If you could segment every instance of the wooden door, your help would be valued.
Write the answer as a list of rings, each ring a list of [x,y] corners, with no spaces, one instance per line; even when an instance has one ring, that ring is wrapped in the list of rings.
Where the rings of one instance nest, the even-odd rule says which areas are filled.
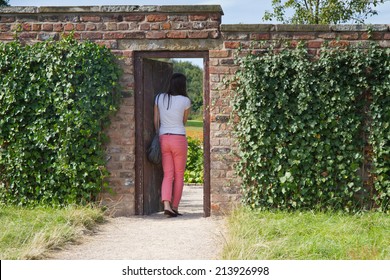
[[[203,204],[205,217],[210,216],[211,205],[210,196],[210,114],[210,99],[209,76],[209,58],[208,51],[136,51],[134,55],[135,93],[135,112],[136,148],[135,153],[136,157],[135,162],[135,213],[139,215],[157,212],[152,209],[151,205],[157,205],[154,201],[157,197],[156,192],[160,192],[160,188],[156,189],[150,183],[145,183],[150,179],[148,174],[154,174],[148,167],[149,163],[146,158],[145,154],[150,140],[145,129],[147,121],[144,119],[149,119],[151,127],[153,124],[152,115],[147,115],[144,111],[144,103],[146,103],[146,94],[144,94],[144,88],[148,87],[152,83],[150,79],[154,82],[158,80],[158,76],[162,79],[164,73],[170,76],[172,72],[172,68],[169,70],[160,70],[160,75],[154,75],[148,77],[146,73],[153,73],[158,72],[157,62],[149,62],[149,58],[202,58],[204,62],[204,140],[204,188],[203,190],[204,200]],[[152,95],[156,93],[151,89]],[[147,131],[152,131],[149,127]],[[162,84],[165,83],[163,78]],[[160,200],[158,194],[158,201]],[[154,64],[155,66],[149,65]]]
[[[166,91],[169,84],[169,80],[173,72],[173,67],[171,63],[164,62],[150,59],[143,59],[142,63],[143,89],[143,110],[144,114],[143,123],[143,140],[144,144],[142,153],[144,158],[143,173],[143,214],[151,214],[162,210],[161,197],[161,186],[163,175],[162,165],[157,165],[148,161],[146,155],[146,151],[150,144],[154,135],[153,113],[155,96],[159,93]]]

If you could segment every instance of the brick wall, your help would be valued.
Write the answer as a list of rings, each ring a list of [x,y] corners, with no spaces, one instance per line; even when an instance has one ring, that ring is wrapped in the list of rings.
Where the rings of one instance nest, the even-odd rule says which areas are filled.
[[[285,39],[294,42],[305,40],[311,52],[317,52],[324,41],[328,40],[335,44],[354,44],[374,40],[384,47],[390,47],[390,38],[389,25],[374,25],[370,26],[350,25],[272,25],[268,24],[254,25],[239,24],[235,25],[221,25],[222,11],[220,6],[102,6],[80,7],[0,7],[0,41],[13,41],[16,33],[20,41],[30,44],[52,38],[57,39],[64,33],[74,32],[75,37],[81,40],[90,40],[108,47],[121,59],[117,62],[122,66],[124,74],[121,81],[123,88],[123,102],[108,131],[111,141],[107,148],[108,168],[111,173],[109,182],[116,195],[102,194],[105,202],[110,205],[117,215],[133,215],[135,211],[135,147],[134,76],[134,52],[139,51],[159,51],[163,50],[182,51],[209,51],[210,120],[205,120],[210,122],[210,177],[211,207],[212,213],[223,212],[231,208],[231,204],[239,202],[239,178],[235,176],[233,166],[235,159],[231,152],[235,146],[229,123],[231,110],[230,97],[234,92],[234,88],[224,85],[223,79],[234,75],[237,67],[234,63],[234,53],[239,47],[248,48],[252,41]]]
[[[312,54],[317,54],[323,43],[327,41],[332,45],[342,46],[359,44],[363,46],[370,41],[376,41],[381,47],[390,48],[390,24],[372,25],[368,26],[362,25],[304,25],[238,24],[236,25],[221,25],[222,45],[220,49],[210,51],[210,68],[211,106],[210,110],[211,122],[211,172],[212,184],[211,193],[212,209],[216,210],[223,209],[229,209],[231,204],[239,201],[240,195],[240,181],[234,173],[233,165],[235,158],[230,152],[235,150],[235,145],[228,122],[231,113],[230,98],[234,91],[234,85],[226,87],[222,80],[233,76],[237,68],[234,62],[234,53],[241,47],[241,53],[245,53],[253,43],[260,40],[267,42],[281,40],[287,40],[293,44],[304,40],[307,47]],[[262,51],[259,46],[256,50],[256,43],[254,51]]]

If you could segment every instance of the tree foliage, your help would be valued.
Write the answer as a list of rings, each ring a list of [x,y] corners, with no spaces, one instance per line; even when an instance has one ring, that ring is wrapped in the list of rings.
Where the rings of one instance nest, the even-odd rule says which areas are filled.
[[[358,47],[344,49],[323,47],[317,60],[313,61],[305,47],[276,49],[271,47],[262,55],[249,54],[238,58],[240,69],[236,74],[237,92],[234,96],[233,106],[234,114],[239,120],[233,126],[238,141],[239,159],[236,170],[242,179],[243,201],[254,208],[303,209],[340,209],[348,211],[355,211],[364,208],[377,207],[384,211],[389,211],[390,195],[390,101],[390,49],[383,49],[373,44],[364,51]],[[361,172],[370,165],[368,178],[362,179]]]
[[[174,71],[182,73],[186,75],[188,88],[187,87],[188,94],[192,102],[191,111],[196,114],[201,113],[203,104],[203,72],[201,68],[189,62],[184,61],[175,61],[174,59],[173,63]]]
[[[0,7],[3,6],[9,6],[9,0],[0,0]]]
[[[377,14],[377,12],[374,8],[385,1],[381,0],[350,0],[346,1],[334,0],[272,0],[273,13],[268,11],[264,14],[263,20],[268,21],[274,19],[283,23],[296,24],[337,24],[352,21],[356,23],[362,23],[370,16]],[[287,17],[287,12],[292,9],[294,13],[291,17]]]
[[[24,46],[16,41],[5,44],[0,42],[0,200],[10,203],[24,205],[44,204],[49,205],[62,205],[92,201],[100,191],[105,178],[108,174],[105,168],[105,156],[103,144],[107,140],[102,129],[107,126],[110,113],[114,111],[118,103],[118,94],[115,94],[118,86],[119,70],[113,55],[108,49],[89,42],[79,43],[70,37],[57,42],[50,41]]]

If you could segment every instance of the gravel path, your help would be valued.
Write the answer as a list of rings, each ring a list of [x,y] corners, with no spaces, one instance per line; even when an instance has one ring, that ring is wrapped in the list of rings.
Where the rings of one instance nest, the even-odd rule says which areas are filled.
[[[100,226],[98,232],[92,236],[86,236],[80,245],[72,245],[62,250],[52,254],[51,259],[76,260],[91,260],[95,259],[106,260],[166,260],[170,259],[185,260],[218,259],[220,255],[225,238],[224,217],[202,217],[202,186],[185,186],[182,202],[179,210],[184,215],[176,218],[167,218],[161,212],[148,216],[142,216],[110,218],[108,222]]]

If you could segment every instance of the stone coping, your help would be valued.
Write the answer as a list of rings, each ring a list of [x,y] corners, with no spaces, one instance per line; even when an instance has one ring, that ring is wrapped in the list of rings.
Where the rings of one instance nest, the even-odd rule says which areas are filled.
[[[221,32],[345,32],[368,31],[390,31],[390,24],[378,24],[356,25],[347,24],[331,25],[318,25],[300,24],[302,25],[294,24],[221,24]]]
[[[18,6],[0,7],[0,14],[30,14],[53,13],[127,13],[131,12],[138,13],[209,13],[219,13],[223,16],[223,11],[221,5],[164,5],[160,6],[156,5],[145,5],[141,6],[137,5],[104,5],[102,6],[44,6],[40,7],[34,6]]]

